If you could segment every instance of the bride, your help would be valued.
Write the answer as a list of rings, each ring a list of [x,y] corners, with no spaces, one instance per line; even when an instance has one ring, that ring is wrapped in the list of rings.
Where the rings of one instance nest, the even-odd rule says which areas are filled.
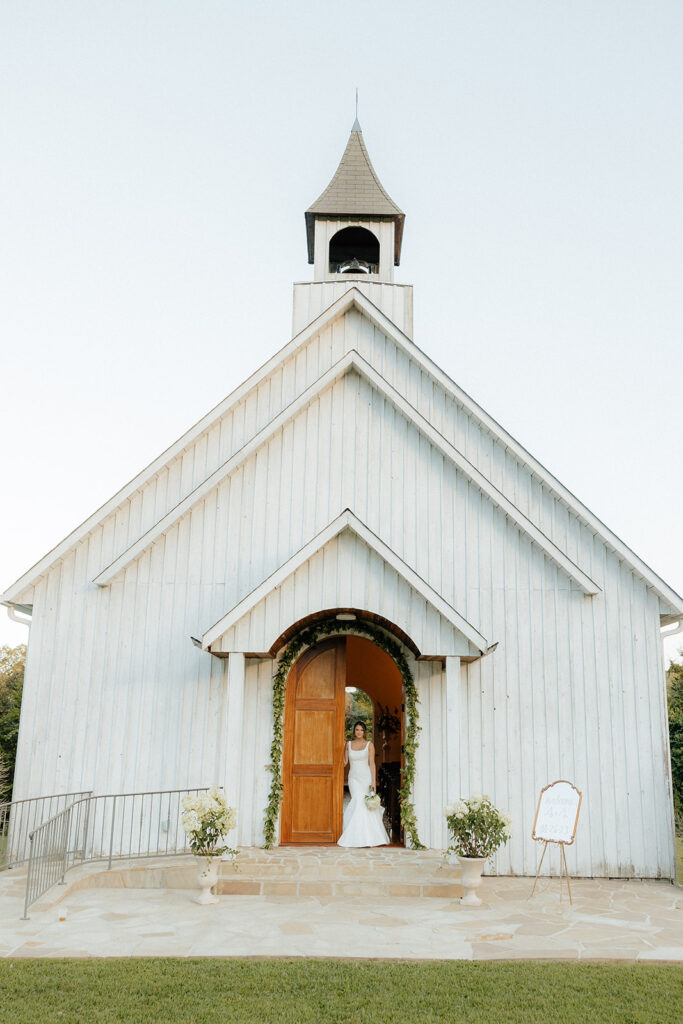
[[[390,841],[383,824],[381,806],[374,810],[368,809],[364,799],[371,789],[374,794],[376,787],[376,773],[374,745],[366,740],[366,726],[358,720],[354,725],[353,739],[345,744],[344,765],[350,764],[348,779],[351,800],[344,809],[343,822],[343,832],[337,844],[344,847],[368,847],[389,844]]]

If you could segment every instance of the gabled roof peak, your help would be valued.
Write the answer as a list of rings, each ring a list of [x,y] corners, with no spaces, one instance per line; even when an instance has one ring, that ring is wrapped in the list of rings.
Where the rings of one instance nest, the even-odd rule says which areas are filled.
[[[359,121],[356,116],[344,153],[330,184],[306,212],[309,263],[314,261],[314,224],[316,218],[361,218],[391,220],[395,221],[394,263],[399,265],[403,226],[405,215],[388,194],[380,182],[368,155]]]

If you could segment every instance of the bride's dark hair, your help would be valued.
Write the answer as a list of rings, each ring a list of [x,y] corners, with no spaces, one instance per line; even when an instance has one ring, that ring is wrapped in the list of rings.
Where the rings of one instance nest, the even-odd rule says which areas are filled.
[[[352,734],[352,738],[355,738],[355,733],[356,727],[360,725],[363,730],[363,735],[366,740],[367,736],[367,728],[364,722],[358,719],[353,725]]]

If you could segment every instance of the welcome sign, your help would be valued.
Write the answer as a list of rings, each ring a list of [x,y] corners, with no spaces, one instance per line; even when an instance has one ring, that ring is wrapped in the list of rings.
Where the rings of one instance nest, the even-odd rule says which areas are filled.
[[[531,837],[536,840],[571,845],[575,837],[582,797],[581,792],[567,780],[557,780],[542,789],[540,793]]]

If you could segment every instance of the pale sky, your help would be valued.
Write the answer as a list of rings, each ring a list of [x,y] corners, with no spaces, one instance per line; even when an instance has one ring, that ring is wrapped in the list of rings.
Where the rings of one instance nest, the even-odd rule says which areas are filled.
[[[243,4],[202,0],[24,0],[0,6],[0,315],[3,495],[0,504],[0,590],[4,589],[290,338],[292,281],[308,279],[303,212],[327,185],[343,152],[354,117],[354,89],[360,89],[359,117],[372,161],[385,188],[406,213],[403,259],[395,280],[415,285],[415,342],[679,593],[683,592],[683,401],[680,388],[683,333],[683,3],[592,0],[331,3],[320,0]],[[0,610],[0,644],[22,642],[27,634]],[[683,635],[667,643],[668,656],[683,646]]]

